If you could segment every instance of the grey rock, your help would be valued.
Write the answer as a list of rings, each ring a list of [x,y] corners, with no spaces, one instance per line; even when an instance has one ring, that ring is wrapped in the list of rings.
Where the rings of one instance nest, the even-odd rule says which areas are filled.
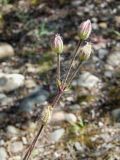
[[[5,142],[2,138],[0,141],[0,146],[2,146],[6,143]]]
[[[6,120],[7,114],[3,112],[0,112],[0,123],[1,125],[4,124],[7,119]]]
[[[28,89],[32,88],[35,88],[36,86],[36,84],[34,80],[33,79],[29,79],[25,81],[25,84],[26,88],[30,88]]]
[[[75,123],[77,120],[76,116],[74,114],[70,113],[66,113],[62,111],[57,111],[59,112],[54,113],[52,117],[52,121],[55,122],[67,121],[67,122],[71,123]]]
[[[51,133],[50,137],[52,141],[58,142],[64,134],[65,132],[66,131],[62,128],[61,128],[57,130],[55,130],[55,131]]]
[[[65,120],[70,123],[74,123],[78,120],[77,119],[75,115],[71,113],[67,113],[66,115],[65,113]]]
[[[15,141],[17,142],[13,142],[10,146],[10,151],[13,153],[18,153],[22,151],[24,147],[23,146],[22,142],[20,141]]]
[[[6,43],[0,43],[0,59],[13,56],[14,54],[14,50],[12,46]]]
[[[5,97],[2,99],[0,99],[0,103],[2,106],[9,105],[7,104],[12,105],[13,101],[13,98],[9,97],[5,96],[7,97]]]
[[[6,151],[4,147],[0,147],[0,160],[7,160],[7,158],[8,156]]]
[[[0,92],[9,92],[14,90],[24,85],[24,76],[20,74],[12,74],[0,73]]]
[[[117,51],[113,53],[108,57],[107,62],[107,63],[113,67],[117,67],[120,66],[120,52]]]
[[[83,87],[87,87],[85,88],[91,89],[98,86],[98,84],[102,81],[97,77],[88,72],[82,72],[82,74],[80,75],[78,80],[74,81],[73,81],[72,85],[74,86],[78,86],[76,85]]]
[[[19,132],[17,128],[11,125],[10,125],[8,126],[7,126],[6,130],[8,134],[13,136],[18,134]]]
[[[111,113],[111,116],[114,121],[119,122],[120,122],[120,108],[116,108],[118,109],[114,109]]]
[[[1,102],[8,97],[3,93],[0,93],[0,102]]]
[[[70,105],[69,108],[71,110],[79,110],[80,109],[80,105],[78,104],[73,104],[75,105]]]
[[[74,145],[76,150],[82,152],[84,151],[84,147],[78,142],[74,142],[76,143]]]
[[[105,71],[104,73],[105,77],[110,78],[112,78],[113,75],[112,71]]]
[[[26,97],[20,102],[19,111],[22,112],[32,112],[32,110],[35,106],[35,105],[39,104],[40,105],[44,103],[48,98],[49,96],[49,92],[42,87],[36,87],[38,88],[34,90],[31,94]]]
[[[98,50],[98,55],[100,59],[104,59],[107,54],[108,54],[108,50],[103,48],[102,48]]]

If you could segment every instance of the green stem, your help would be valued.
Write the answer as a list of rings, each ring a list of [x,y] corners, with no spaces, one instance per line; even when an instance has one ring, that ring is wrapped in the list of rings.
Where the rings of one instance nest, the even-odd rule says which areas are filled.
[[[79,62],[79,63],[76,70],[75,70],[70,78],[68,83],[66,87],[67,88],[70,86],[74,78],[80,69],[82,62]]]
[[[78,53],[79,48],[81,44],[81,41],[79,41],[77,46],[74,52],[73,57],[70,64],[69,68],[64,81],[63,84],[63,86],[65,86],[68,79],[68,77],[71,71],[73,62],[75,59]]]
[[[60,77],[61,79],[60,74],[60,55],[61,54],[57,53],[57,78],[60,82]]]

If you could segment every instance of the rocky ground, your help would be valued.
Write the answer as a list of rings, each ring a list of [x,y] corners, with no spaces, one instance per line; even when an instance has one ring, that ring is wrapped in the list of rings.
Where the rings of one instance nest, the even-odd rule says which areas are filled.
[[[82,66],[79,73],[73,82],[71,88],[65,93],[57,107],[55,109],[50,124],[44,131],[39,139],[37,144],[31,156],[31,160],[91,160],[120,160],[120,72],[120,34],[119,30],[120,22],[119,9],[120,11],[120,5],[118,1],[110,0],[105,1],[99,0],[90,1],[76,0],[67,1],[61,0],[41,1],[35,0],[3,1],[0,2],[0,66],[0,160],[21,160],[25,153],[27,148],[37,132],[40,122],[38,121],[42,108],[46,106],[55,92],[56,60],[55,55],[51,52],[50,45],[50,40],[54,33],[60,33],[63,37],[65,45],[65,50],[61,57],[63,78],[67,68],[72,52],[78,41],[77,29],[82,21],[88,19],[92,21],[93,30],[89,41],[91,41],[93,46],[93,52],[89,61]]]

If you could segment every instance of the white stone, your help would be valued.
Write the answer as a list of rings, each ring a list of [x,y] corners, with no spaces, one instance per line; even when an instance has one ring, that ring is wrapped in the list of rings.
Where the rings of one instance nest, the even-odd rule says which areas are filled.
[[[21,141],[17,141],[19,142],[13,142],[10,147],[11,152],[14,153],[18,153],[22,151],[23,149],[23,145]]]
[[[7,153],[5,149],[6,148],[0,147],[0,160],[7,160]]]
[[[8,134],[13,136],[19,133],[18,129],[15,127],[11,125],[10,125],[8,126],[7,126],[6,130]]]
[[[108,57],[107,62],[107,63],[113,67],[117,67],[120,66],[120,52],[117,51],[113,53]]]
[[[78,86],[76,85],[83,87],[87,87],[85,88],[91,89],[98,86],[99,83],[101,82],[99,78],[95,76],[88,72],[82,72],[82,74],[80,75],[78,80],[74,81],[73,81],[72,85],[74,86]]]
[[[75,123],[77,120],[76,116],[74,114],[70,113],[66,113],[65,116],[65,120],[70,123]]]
[[[55,130],[55,131],[51,133],[50,138],[52,141],[58,142],[64,134],[65,132],[66,131],[62,128],[61,128],[57,130]]]
[[[24,76],[20,74],[12,74],[0,73],[0,92],[7,92],[12,91],[24,85]]]
[[[14,50],[12,46],[6,43],[0,43],[0,59],[13,56],[14,54]]]

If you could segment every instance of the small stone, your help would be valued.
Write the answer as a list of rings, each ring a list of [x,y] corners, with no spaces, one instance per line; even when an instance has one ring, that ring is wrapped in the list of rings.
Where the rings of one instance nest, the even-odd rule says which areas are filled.
[[[11,125],[10,125],[8,126],[7,126],[6,130],[9,135],[13,136],[18,134],[19,132],[17,128]]]
[[[67,114],[66,112],[65,116],[65,120],[70,123],[76,123],[77,119],[75,115],[71,113],[69,113]]]
[[[30,113],[31,113],[33,108],[38,104],[39,105],[43,104],[47,99],[49,96],[49,92],[45,89],[42,87],[37,87],[31,94],[21,100],[19,108],[18,107],[19,112]]]
[[[30,79],[29,79],[25,81],[25,86],[30,89],[31,88],[35,88],[36,86],[36,84],[34,80]]]
[[[76,150],[82,152],[84,151],[84,149],[79,142],[75,142],[75,144],[74,145]]]
[[[0,148],[0,160],[7,160],[7,158],[8,156],[6,151],[5,148],[1,147]]]
[[[119,27],[120,25],[120,16],[115,16],[115,21],[117,26]]]
[[[107,62],[107,63],[113,67],[117,67],[120,66],[120,52],[117,51],[113,53],[108,57]]]
[[[12,156],[12,157],[8,159],[10,160],[21,160],[21,157],[19,156]]]
[[[76,110],[80,110],[80,105],[79,104],[76,104],[68,106],[70,110],[74,110],[72,111]]]
[[[51,133],[50,137],[52,141],[58,142],[64,134],[65,132],[66,131],[62,128],[61,128],[57,130],[55,130],[55,131]]]
[[[12,46],[6,43],[0,43],[0,59],[7,58],[5,57],[10,57],[14,55],[14,50]]]
[[[2,138],[0,141],[0,146],[2,146],[6,143],[5,142]]]
[[[119,122],[120,122],[120,108],[116,108],[118,109],[114,109],[111,113],[111,117],[114,121]]]
[[[87,87],[85,88],[91,89],[98,86],[99,83],[101,82],[99,78],[95,76],[88,72],[82,72],[82,74],[80,75],[78,80],[74,81],[73,81],[72,85],[74,86],[78,86],[76,85],[83,87]]]
[[[24,76],[20,74],[12,74],[0,73],[0,92],[9,92],[14,90],[24,85]]]
[[[0,94],[0,102],[4,100],[7,96],[5,94],[1,93]]]
[[[65,119],[65,113],[63,111],[60,111],[53,113],[52,118],[53,123],[54,122],[58,122],[66,120]]]
[[[100,59],[104,59],[107,54],[108,54],[108,50],[106,49],[101,48],[101,49],[98,50],[98,55]]]
[[[7,117],[8,117],[6,113],[2,112],[0,112],[0,123],[1,125],[5,123],[7,120],[6,116]]]
[[[26,137],[22,137],[22,141],[25,146],[27,144],[27,140]]]
[[[113,73],[110,71],[105,71],[104,73],[105,77],[110,78],[112,78]]]
[[[100,28],[106,29],[107,27],[107,23],[103,22],[100,22],[99,24]]]
[[[101,128],[105,125],[101,122],[98,122],[98,126]]]
[[[37,126],[37,124],[33,122],[29,122],[28,125],[28,131],[32,133],[33,132],[34,132]]]
[[[22,151],[24,147],[23,146],[22,142],[20,141],[16,141],[18,142],[13,142],[10,146],[10,151],[13,153],[18,153]]]

